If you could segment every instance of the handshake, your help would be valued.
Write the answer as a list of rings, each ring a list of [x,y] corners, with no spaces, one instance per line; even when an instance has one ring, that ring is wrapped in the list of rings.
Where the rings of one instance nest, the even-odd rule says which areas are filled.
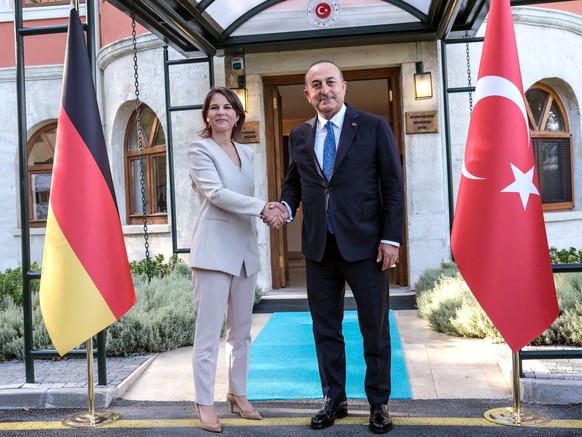
[[[289,218],[289,214],[288,210],[286,206],[278,202],[269,202],[265,204],[260,216],[265,224],[274,229],[278,229],[287,222]]]

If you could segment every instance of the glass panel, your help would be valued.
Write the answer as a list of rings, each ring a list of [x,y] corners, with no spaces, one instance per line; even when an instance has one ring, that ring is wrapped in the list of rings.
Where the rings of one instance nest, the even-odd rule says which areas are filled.
[[[135,118],[134,118],[131,124],[131,126],[129,132],[129,136],[127,142],[127,147],[128,151],[133,151],[138,150],[137,133],[136,123]]]
[[[141,186],[140,167],[138,158],[131,161],[131,199],[130,214],[134,215],[136,214],[143,215],[143,206]],[[147,187],[147,178],[144,173],[144,181],[145,193],[148,192]],[[146,195],[146,213],[148,208],[148,203],[147,194]],[[147,163],[144,161],[144,165]]]
[[[55,128],[45,131],[44,135],[45,135],[48,142],[52,147],[52,151],[53,150],[55,149],[57,132],[56,126]]]
[[[526,95],[527,100],[537,125],[536,127],[539,127],[540,119],[543,113],[546,102],[549,96],[548,93],[540,89],[534,89],[527,90]]]
[[[146,105],[141,105],[140,112],[142,135],[142,146],[144,149],[149,146],[149,141],[155,119],[157,118],[154,112]],[[128,144],[127,142],[128,151],[135,151],[139,150],[139,147],[137,139],[137,117],[135,112],[131,121],[131,126],[129,131]]]
[[[274,33],[312,31],[319,28],[336,28],[351,29],[364,26],[399,25],[406,23],[419,23],[420,20],[399,6],[392,5],[383,0],[353,0],[349,2],[342,0],[341,5],[341,12],[336,13],[334,9],[323,9],[323,15],[317,13],[317,4],[309,3],[305,0],[288,0],[278,3],[256,15],[252,17],[233,32],[231,36],[249,36]],[[227,13],[225,7],[219,7],[215,1],[216,7],[211,13],[224,29],[234,22],[241,15],[233,7]],[[237,1],[241,4],[247,5],[247,2]],[[315,6],[308,11],[308,5]],[[231,16],[230,11],[234,11],[235,15]]]
[[[544,130],[547,131],[556,132],[560,131],[561,132],[565,131],[564,121],[563,116],[557,104],[554,102],[552,105],[548,115],[548,118]]]
[[[155,131],[155,136],[152,141],[152,147],[155,146],[161,146],[165,145],[165,139],[163,127],[161,122],[158,121],[157,126],[156,133]]]
[[[405,0],[406,2],[407,3],[424,13],[426,15],[428,15],[431,4],[431,2],[428,2],[424,0]]]
[[[256,6],[264,2],[264,0],[248,0],[244,1],[236,0],[235,1],[229,0],[217,0],[211,2],[205,12],[210,18],[218,23],[222,29],[225,29],[237,19]]]
[[[30,154],[28,158],[28,166],[36,165],[49,164],[53,164],[53,157],[46,144],[42,136],[39,136],[33,145]]]
[[[147,106],[143,105],[140,112],[143,134],[144,148],[150,146],[149,142],[152,131],[152,127],[156,118],[155,113]]]
[[[570,147],[570,138],[545,139],[533,138],[534,152],[540,185],[543,204],[567,202],[572,202],[572,197]]]
[[[153,164],[155,191],[156,200],[155,211],[157,213],[167,213],[167,194],[166,190],[167,186],[166,171],[166,158],[165,154],[160,156],[156,156],[153,160]]]
[[[46,220],[48,215],[48,209],[50,190],[52,175],[49,173],[44,173],[42,174],[31,174],[32,205],[32,220],[37,221]]]
[[[401,22],[416,22],[421,21],[406,11],[414,8],[427,16],[430,11],[431,2],[427,0],[405,0],[397,2],[392,2],[385,0],[341,0],[341,13],[332,15],[339,17],[336,27],[353,27],[378,24],[387,24]],[[249,19],[240,29],[235,30],[234,36],[261,34],[273,32],[289,32],[305,30],[313,30],[317,25],[310,23],[308,16],[316,14],[316,7],[327,6],[322,2],[309,2],[305,0],[287,0],[278,2],[270,1],[268,7]],[[208,4],[202,15],[210,21],[216,23],[219,31],[226,29],[238,19],[258,6],[264,6],[268,2],[264,0],[214,0]],[[325,18],[329,10],[324,7],[318,15]],[[389,3],[402,3],[402,5],[393,5]]]

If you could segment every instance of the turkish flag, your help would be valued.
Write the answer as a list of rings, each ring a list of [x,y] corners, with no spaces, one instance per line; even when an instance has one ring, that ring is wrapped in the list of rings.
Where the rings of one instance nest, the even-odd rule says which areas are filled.
[[[488,19],[467,142],[451,237],[452,250],[459,269],[477,300],[513,351],[517,352],[547,329],[558,315],[558,307],[531,141],[510,5],[510,0],[492,0]]]

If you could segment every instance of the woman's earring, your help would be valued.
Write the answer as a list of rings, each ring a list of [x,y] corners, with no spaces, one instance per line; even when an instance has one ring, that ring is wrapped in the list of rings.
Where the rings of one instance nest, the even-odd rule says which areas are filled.
[[[238,125],[238,121],[237,123],[236,121],[234,126],[237,127]]]

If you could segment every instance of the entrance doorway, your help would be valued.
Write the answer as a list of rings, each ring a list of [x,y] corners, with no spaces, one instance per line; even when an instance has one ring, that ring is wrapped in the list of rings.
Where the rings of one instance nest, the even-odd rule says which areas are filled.
[[[269,201],[279,199],[288,163],[288,153],[287,142],[289,133],[292,128],[313,117],[316,113],[303,94],[304,84],[304,74],[296,75],[263,77],[265,106],[268,190]],[[349,105],[364,111],[384,116],[393,129],[402,162],[404,167],[402,120],[401,113],[400,68],[385,68],[381,69],[344,71],[344,78],[348,83],[345,100]],[[272,289],[285,288],[289,289],[304,288],[304,262],[301,252],[301,211],[299,210],[295,219],[280,230],[271,231],[270,243],[271,251]],[[389,271],[390,286],[408,286],[408,270],[407,233],[405,225],[403,238],[397,265]]]

